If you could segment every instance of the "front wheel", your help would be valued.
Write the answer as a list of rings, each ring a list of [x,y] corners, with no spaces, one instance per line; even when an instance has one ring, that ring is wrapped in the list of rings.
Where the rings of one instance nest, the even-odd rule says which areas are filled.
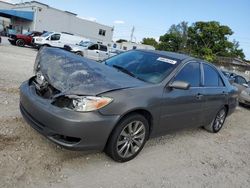
[[[76,55],[83,56],[82,52],[80,51],[75,52]]]
[[[16,41],[16,45],[20,47],[26,46],[25,45],[25,41],[23,39],[19,39]]]
[[[214,133],[215,133],[219,132],[222,127],[223,127],[227,114],[227,109],[228,108],[224,107],[223,108],[219,110],[219,111],[216,115],[216,116],[212,122],[213,123],[211,123],[208,125],[203,127],[208,131]]]
[[[130,160],[136,157],[142,149],[144,146],[148,137],[149,133],[149,126],[148,122],[145,117],[139,114],[134,114],[124,118],[120,121],[115,129],[112,134],[107,144],[106,151],[107,155],[108,155],[113,159],[118,162],[125,162]]]

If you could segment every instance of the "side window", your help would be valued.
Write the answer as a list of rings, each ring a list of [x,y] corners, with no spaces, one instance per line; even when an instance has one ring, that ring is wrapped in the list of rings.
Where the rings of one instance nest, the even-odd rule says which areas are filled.
[[[196,62],[192,62],[185,65],[182,69],[177,75],[175,78],[176,81],[183,81],[189,83],[191,87],[199,87],[200,85],[201,80],[200,63]]]
[[[236,82],[237,83],[241,85],[246,84],[247,84],[247,82],[243,77],[239,76],[237,76],[235,80]]]
[[[54,34],[51,36],[51,40],[54,41],[60,40],[60,36],[62,35],[58,34]]]
[[[224,85],[223,81],[218,72],[218,71],[211,66],[206,64],[203,64],[204,74],[204,86],[207,87],[216,87],[220,86],[223,87]]]
[[[107,46],[101,45],[100,44],[100,49],[101,51],[105,51],[106,53],[107,49]]]
[[[105,36],[106,32],[106,30],[100,29],[99,30],[99,35],[104,36]]]
[[[98,50],[98,44],[96,44],[89,46],[88,49],[91,50]]]

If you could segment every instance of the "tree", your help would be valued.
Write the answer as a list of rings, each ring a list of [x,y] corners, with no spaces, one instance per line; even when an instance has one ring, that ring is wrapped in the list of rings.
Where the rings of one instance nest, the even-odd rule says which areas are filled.
[[[244,58],[244,54],[242,50],[238,49],[239,45],[237,41],[231,42],[229,40],[229,36],[233,35],[233,31],[227,26],[222,25],[221,26],[219,22],[212,21],[210,22],[197,22],[188,28],[188,33],[187,48],[188,52],[194,56],[210,61],[214,61],[215,60],[217,56],[236,57],[240,58]]]
[[[153,38],[143,38],[142,43],[143,44],[154,46],[156,49],[158,45],[158,42]]]
[[[158,48],[158,49],[162,50],[178,52],[186,52],[187,43],[188,35],[188,22],[184,22],[184,21],[176,25],[175,24],[171,26],[167,33],[161,36],[160,37],[160,42]]]

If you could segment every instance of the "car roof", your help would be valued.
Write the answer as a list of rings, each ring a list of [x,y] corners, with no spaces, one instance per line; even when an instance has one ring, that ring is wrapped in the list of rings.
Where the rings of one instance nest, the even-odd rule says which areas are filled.
[[[166,56],[170,58],[177,59],[181,60],[182,61],[186,59],[190,59],[191,58],[196,59],[192,57],[184,54],[172,52],[164,51],[154,50],[150,50],[138,49],[138,51],[148,52],[163,56]]]

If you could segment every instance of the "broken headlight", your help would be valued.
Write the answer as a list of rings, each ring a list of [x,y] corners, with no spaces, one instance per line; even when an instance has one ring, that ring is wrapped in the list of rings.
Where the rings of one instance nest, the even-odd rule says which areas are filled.
[[[68,95],[70,96],[65,96],[60,98],[56,100],[53,104],[60,107],[72,110],[79,112],[88,112],[100,109],[109,104],[112,102],[112,99],[108,97],[104,97],[86,96],[80,96]]]

